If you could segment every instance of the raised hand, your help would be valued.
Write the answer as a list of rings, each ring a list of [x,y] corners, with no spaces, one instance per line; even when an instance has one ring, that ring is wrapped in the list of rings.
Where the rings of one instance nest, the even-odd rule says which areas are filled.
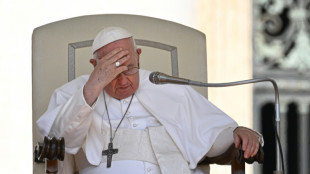
[[[91,59],[90,62],[94,65],[94,69],[84,87],[83,91],[84,97],[87,103],[91,106],[96,100],[100,93],[106,85],[110,83],[116,76],[124,71],[128,70],[128,66],[121,66],[130,58],[129,51],[121,48],[117,48],[102,57],[98,57],[97,59]],[[119,66],[116,65],[116,62],[119,62]]]

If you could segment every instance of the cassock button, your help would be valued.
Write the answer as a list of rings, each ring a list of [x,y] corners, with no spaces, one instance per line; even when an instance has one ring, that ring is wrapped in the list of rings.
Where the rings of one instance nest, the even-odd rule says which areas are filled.
[[[133,127],[137,127],[139,125],[137,124],[133,124]]]
[[[148,172],[151,172],[152,170],[151,166],[150,168],[149,166],[147,169]]]

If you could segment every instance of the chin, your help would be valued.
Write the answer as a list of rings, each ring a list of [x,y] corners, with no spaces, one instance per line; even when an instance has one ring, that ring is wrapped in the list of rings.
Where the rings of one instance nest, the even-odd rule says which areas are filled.
[[[126,92],[128,93],[118,94],[113,97],[116,98],[120,100],[123,99],[130,97],[133,93],[134,95],[134,92]]]

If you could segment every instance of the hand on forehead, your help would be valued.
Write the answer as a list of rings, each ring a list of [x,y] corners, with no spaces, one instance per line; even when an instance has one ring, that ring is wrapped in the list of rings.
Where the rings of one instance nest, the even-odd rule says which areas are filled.
[[[114,58],[119,59],[123,57],[128,55],[129,53],[129,51],[124,49],[120,47],[119,47],[117,48],[116,48],[108,52],[102,52],[102,53],[97,55],[98,60],[99,59],[104,58],[106,60],[108,60]]]

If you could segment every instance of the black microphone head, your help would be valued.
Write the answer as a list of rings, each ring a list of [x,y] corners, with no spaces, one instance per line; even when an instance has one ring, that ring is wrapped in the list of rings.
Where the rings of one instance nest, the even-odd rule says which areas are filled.
[[[152,83],[157,84],[189,84],[189,80],[181,78],[175,77],[159,72],[153,72],[149,75],[149,79]]]
[[[149,75],[149,79],[152,83],[157,84],[159,84],[158,74],[159,76],[160,72],[153,72]]]

